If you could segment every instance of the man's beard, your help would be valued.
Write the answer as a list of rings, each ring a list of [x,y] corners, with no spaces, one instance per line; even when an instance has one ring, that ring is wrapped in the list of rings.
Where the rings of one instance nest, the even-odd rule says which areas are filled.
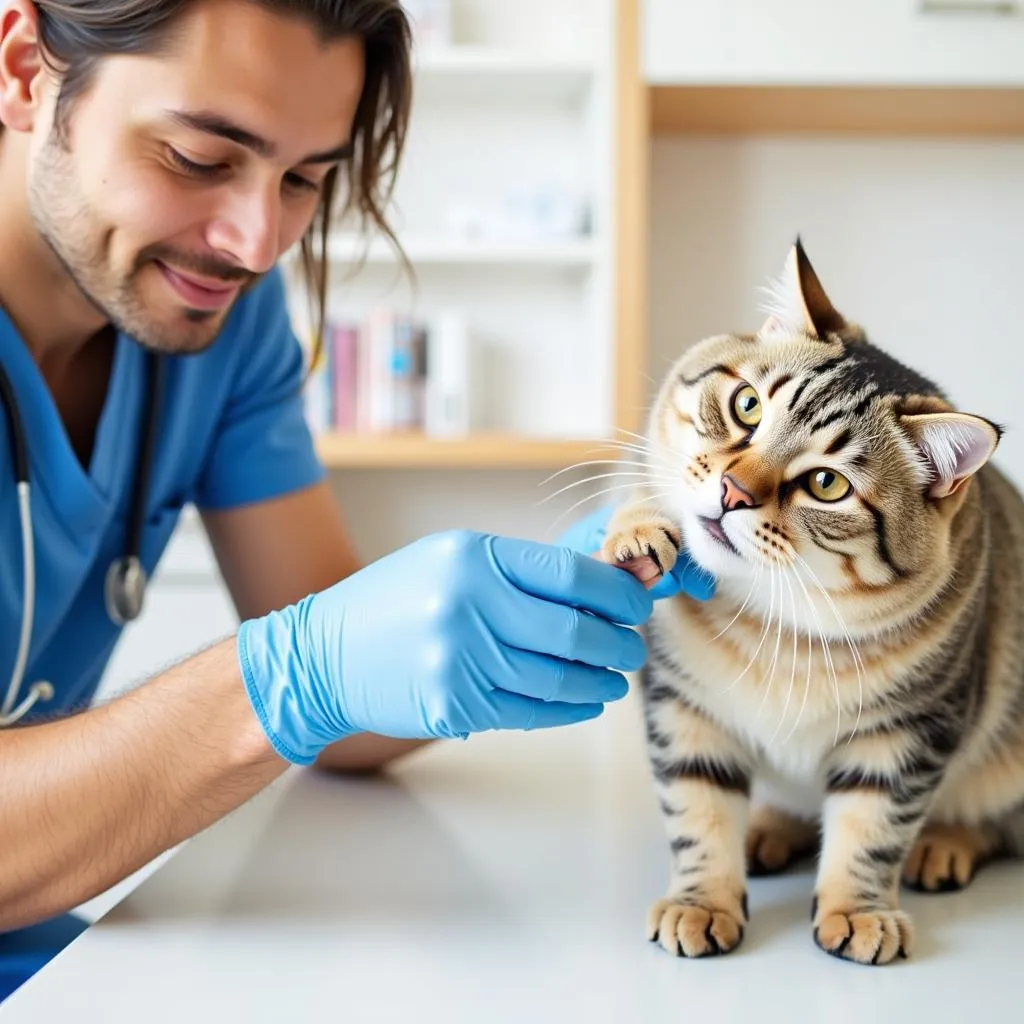
[[[160,242],[143,248],[135,257],[130,273],[116,280],[109,265],[105,231],[98,227],[75,177],[72,156],[55,131],[51,134],[33,166],[28,189],[29,212],[40,236],[82,296],[116,328],[150,350],[175,354],[194,354],[206,350],[216,339],[231,309],[206,310],[182,307],[178,324],[157,323],[139,298],[137,282],[142,270],[158,261],[176,269],[226,283],[242,282],[241,292],[253,287],[260,277],[242,269],[211,258],[184,253]]]

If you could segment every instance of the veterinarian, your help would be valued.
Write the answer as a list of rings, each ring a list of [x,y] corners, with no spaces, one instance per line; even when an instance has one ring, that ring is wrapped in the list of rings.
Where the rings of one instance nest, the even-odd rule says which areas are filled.
[[[248,800],[293,764],[348,770],[376,768],[421,743],[485,730],[553,727],[587,721],[627,691],[622,672],[640,667],[646,650],[634,629],[650,615],[653,595],[706,586],[686,566],[650,593],[628,574],[589,557],[600,541],[601,514],[581,522],[558,546],[459,531],[427,537],[362,568],[314,452],[301,405],[304,357],[289,324],[277,261],[294,243],[310,244],[337,196],[379,227],[407,127],[410,94],[409,31],[398,0],[342,0],[304,4],[247,0],[0,0],[0,460],[1,724],[0,968],[13,988],[83,927],[69,911]],[[187,501],[198,506],[242,624],[235,634],[104,706],[89,706],[122,627],[144,611],[145,586]]]

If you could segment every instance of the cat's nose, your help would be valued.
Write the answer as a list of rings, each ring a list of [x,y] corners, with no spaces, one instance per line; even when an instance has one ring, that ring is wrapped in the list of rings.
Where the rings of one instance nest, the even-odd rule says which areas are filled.
[[[752,494],[743,487],[729,474],[724,474],[722,480],[722,503],[723,513],[741,508],[754,508],[758,503]]]

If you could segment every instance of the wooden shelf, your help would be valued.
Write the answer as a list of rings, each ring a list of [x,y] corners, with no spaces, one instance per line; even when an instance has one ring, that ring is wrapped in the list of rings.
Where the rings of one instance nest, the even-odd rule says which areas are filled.
[[[793,134],[970,137],[1019,137],[1024,135],[1024,89],[819,86],[717,86],[657,85],[650,88],[650,127],[654,136],[680,134]]]
[[[317,438],[317,448],[321,459],[328,468],[553,468],[558,469],[589,458],[609,458],[615,455],[595,454],[606,442],[601,439],[562,440],[485,434],[453,439],[433,438],[418,434],[371,434],[325,433]]]

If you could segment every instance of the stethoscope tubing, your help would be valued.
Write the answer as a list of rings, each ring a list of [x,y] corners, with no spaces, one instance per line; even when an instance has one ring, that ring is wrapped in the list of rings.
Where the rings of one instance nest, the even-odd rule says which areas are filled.
[[[8,422],[17,489],[22,551],[24,596],[17,654],[8,687],[0,711],[0,729],[16,723],[40,700],[51,700],[55,691],[52,684],[43,680],[35,682],[19,705],[14,707],[24,676],[33,632],[36,589],[36,570],[34,554],[34,531],[32,526],[30,469],[27,442],[16,396],[5,368],[0,362],[0,392]],[[111,569],[120,564],[131,566],[138,591],[135,600],[106,601],[108,614],[116,624],[122,625],[136,617],[141,609],[146,580],[140,561],[141,536],[145,515],[145,502],[155,450],[164,362],[159,355],[151,352],[147,354],[148,384],[148,402],[146,427],[140,451],[129,523],[128,554],[111,565]]]

